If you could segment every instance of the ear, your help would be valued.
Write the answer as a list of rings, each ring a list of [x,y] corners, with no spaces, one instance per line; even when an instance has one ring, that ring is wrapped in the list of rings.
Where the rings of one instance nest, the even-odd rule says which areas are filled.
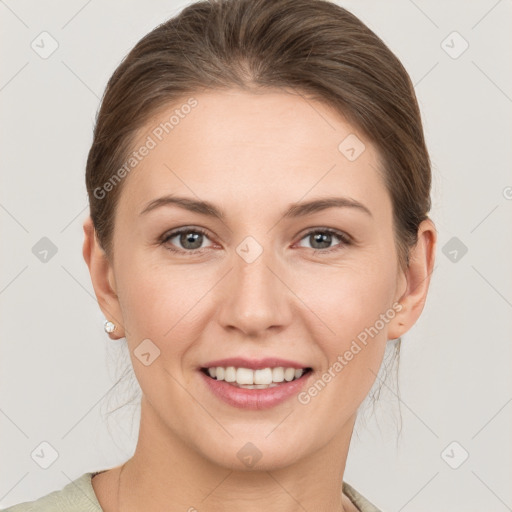
[[[416,244],[409,252],[409,264],[405,272],[401,274],[400,283],[405,282],[405,291],[397,290],[396,302],[400,303],[402,308],[388,324],[388,339],[395,339],[401,336],[414,325],[423,310],[426,299],[435,260],[435,253],[437,242],[437,232],[434,224],[431,219],[425,219],[418,228],[418,240]]]
[[[119,300],[116,292],[113,268],[106,254],[99,244],[91,217],[90,216],[84,221],[83,228],[84,232],[83,255],[85,261],[89,269],[92,283],[99,306],[106,319],[114,323],[116,327],[113,333],[109,333],[110,339],[119,339],[125,336],[122,315]]]

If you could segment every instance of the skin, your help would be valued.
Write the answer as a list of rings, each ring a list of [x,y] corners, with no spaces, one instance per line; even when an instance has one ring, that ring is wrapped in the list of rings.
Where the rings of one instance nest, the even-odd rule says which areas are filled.
[[[90,218],[85,221],[83,255],[88,266],[98,302],[106,318],[118,324],[112,339],[126,338],[135,374],[142,389],[140,432],[135,454],[124,466],[120,488],[120,504],[115,503],[120,465],[93,478],[93,487],[105,512],[147,510],[219,510],[274,511],[322,510],[326,511],[357,510],[340,490],[357,411],[376,378],[388,340],[400,337],[414,325],[424,307],[434,262],[437,233],[431,219],[421,223],[406,272],[399,269],[392,229],[392,203],[379,172],[379,156],[374,146],[335,111],[320,102],[281,90],[253,93],[231,90],[195,94],[198,104],[125,179],[116,214],[111,261],[98,244]],[[197,368],[210,360],[233,356],[259,357],[272,356],[295,360],[315,369],[310,382],[316,381],[348,349],[355,338],[398,302],[403,307],[306,406],[294,397],[271,409],[247,411],[232,407],[217,399],[205,386]],[[139,215],[148,202],[167,193],[210,201],[226,212],[224,221],[172,206],[160,207],[147,214]],[[366,205],[372,216],[356,208],[331,208],[298,218],[283,219],[283,211],[292,203],[336,195],[350,197]],[[189,256],[170,252],[169,247],[191,252],[194,246],[178,236],[161,245],[158,237],[181,226],[206,229],[210,235],[201,238],[202,253]],[[349,161],[337,148],[348,134],[356,134],[367,147],[355,161]],[[335,236],[322,245],[306,233],[309,228],[337,228],[353,238],[348,246]],[[247,235],[256,239],[264,252],[250,264],[235,251]],[[132,352],[147,337],[160,349],[160,355],[147,367]],[[236,454],[249,441],[263,454],[257,464],[249,469]],[[139,132],[139,143],[177,107],[172,104]]]

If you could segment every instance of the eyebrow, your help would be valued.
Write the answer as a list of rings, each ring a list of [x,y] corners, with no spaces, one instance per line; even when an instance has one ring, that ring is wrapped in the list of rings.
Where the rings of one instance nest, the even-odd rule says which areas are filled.
[[[365,213],[372,217],[373,216],[370,210],[360,202],[348,197],[326,197],[306,202],[294,203],[290,205],[283,215],[284,218],[296,218],[312,214],[326,209],[335,207],[342,208],[352,208]],[[225,213],[219,208],[210,202],[198,200],[180,196],[166,195],[153,200],[148,203],[141,212],[140,215],[144,215],[160,207],[167,206],[177,206],[192,212],[210,217],[217,218],[223,221],[226,219]]]

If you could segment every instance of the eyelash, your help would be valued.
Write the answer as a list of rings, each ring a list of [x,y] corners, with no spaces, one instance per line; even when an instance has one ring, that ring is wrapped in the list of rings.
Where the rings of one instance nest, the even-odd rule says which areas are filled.
[[[329,254],[341,250],[345,246],[351,245],[352,241],[350,237],[343,232],[330,228],[314,228],[305,233],[299,241],[313,234],[321,233],[335,236],[341,240],[341,244],[327,249],[311,249],[317,253],[327,253]],[[194,228],[185,227],[163,234],[159,241],[160,245],[164,245],[171,239],[183,233],[199,233],[209,238],[208,233],[203,229],[194,227]],[[203,248],[192,250],[185,250],[172,248],[166,245],[166,249],[174,253],[181,254],[185,256],[193,256],[201,252],[207,248]]]

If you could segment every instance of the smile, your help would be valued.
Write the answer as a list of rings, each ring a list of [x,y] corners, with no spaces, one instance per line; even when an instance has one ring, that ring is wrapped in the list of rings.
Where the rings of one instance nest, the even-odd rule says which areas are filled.
[[[255,369],[255,370],[243,367],[227,366],[216,366],[207,368],[203,367],[198,371],[208,391],[215,397],[226,404],[240,409],[253,410],[261,410],[273,408],[297,395],[307,384],[313,374],[312,368],[270,367]]]
[[[202,368],[201,371],[213,379],[219,381],[223,381],[236,387],[248,389],[265,389],[278,386],[285,382],[291,382],[300,378],[306,373],[310,372],[312,368],[306,368],[300,369],[289,367],[278,367],[270,368],[270,367],[254,370],[249,368],[229,366],[228,367],[216,366],[218,367]]]

